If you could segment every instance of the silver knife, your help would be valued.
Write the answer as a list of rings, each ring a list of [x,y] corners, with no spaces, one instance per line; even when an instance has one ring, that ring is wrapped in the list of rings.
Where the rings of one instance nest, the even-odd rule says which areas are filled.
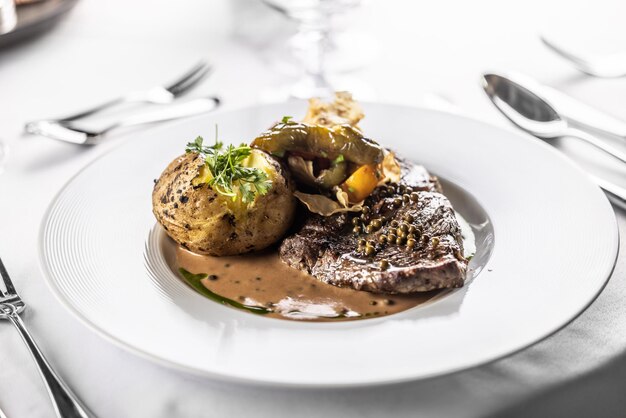
[[[543,85],[528,77],[515,73],[515,79],[516,83],[542,97],[546,98],[560,115],[569,122],[582,128],[594,131],[597,133],[626,140],[626,121],[596,109],[558,90],[548,86]]]

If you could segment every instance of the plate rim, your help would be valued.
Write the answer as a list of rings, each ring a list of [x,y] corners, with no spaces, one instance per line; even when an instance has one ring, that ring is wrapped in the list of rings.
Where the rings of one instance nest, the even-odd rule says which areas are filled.
[[[560,159],[582,175],[603,197],[603,204],[608,206],[615,232],[613,241],[614,255],[611,266],[603,280],[602,284],[594,294],[590,296],[588,301],[560,325],[525,344],[491,359],[475,361],[440,372],[431,372],[420,376],[374,379],[358,382],[326,383],[307,383],[267,379],[262,380],[190,367],[145,351],[112,335],[81,314],[62,293],[60,289],[54,284],[44,256],[44,235],[45,227],[55,203],[72,182],[94,163],[120,148],[128,145],[134,138],[119,143],[89,161],[68,179],[50,200],[39,224],[38,241],[37,248],[39,269],[48,288],[60,304],[89,329],[115,345],[142,358],[171,369],[197,376],[232,383],[276,388],[311,389],[339,389],[384,386],[427,380],[439,377],[448,376],[494,363],[500,360],[516,354],[552,336],[569,325],[591,306],[606,287],[614,272],[618,259],[621,242],[616,214],[611,204],[600,188],[578,164],[563,153],[542,141],[526,133],[496,125],[467,115],[445,110],[394,103],[364,101],[360,103],[364,107],[371,105],[416,110],[420,112],[437,114],[460,119],[492,129],[501,130],[533,142],[535,146],[542,147],[554,157]],[[166,130],[186,123],[190,120],[198,120],[204,117],[249,110],[262,107],[301,103],[298,99],[283,102],[255,104],[218,110],[210,113],[188,118],[147,131],[153,134],[161,130]],[[147,133],[138,133],[143,136]]]

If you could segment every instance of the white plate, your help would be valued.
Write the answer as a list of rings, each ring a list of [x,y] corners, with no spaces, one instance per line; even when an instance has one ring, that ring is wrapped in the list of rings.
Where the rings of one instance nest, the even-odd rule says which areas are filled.
[[[125,348],[159,362],[195,373],[239,381],[304,386],[354,386],[419,379],[456,371],[488,362],[519,350],[555,332],[584,310],[601,291],[612,271],[618,250],[618,234],[613,210],[600,190],[574,165],[540,141],[465,118],[436,111],[379,104],[365,104],[366,118],[362,126],[367,134],[440,175],[455,195],[460,190],[470,193],[477,200],[458,198],[452,201],[463,215],[480,219],[482,207],[488,215],[487,234],[475,223],[480,257],[471,266],[482,271],[465,286],[432,303],[388,317],[339,323],[307,323],[265,318],[219,305],[188,289],[167,267],[160,249],[162,241],[151,212],[151,193],[153,181],[170,161],[184,150],[185,143],[200,134],[212,141],[215,123],[219,124],[222,140],[247,141],[284,115],[302,116],[306,104],[299,102],[223,112],[173,125],[138,137],[98,159],[73,178],[53,202],[42,224],[40,258],[48,283],[63,304],[95,330]]]

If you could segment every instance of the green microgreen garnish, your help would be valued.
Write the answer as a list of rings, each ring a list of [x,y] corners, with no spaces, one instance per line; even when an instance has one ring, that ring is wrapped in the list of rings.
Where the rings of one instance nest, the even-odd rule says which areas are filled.
[[[199,136],[193,142],[189,142],[186,147],[186,153],[194,152],[203,156],[207,167],[210,171],[212,177],[207,183],[220,194],[235,200],[240,196],[243,203],[249,204],[253,202],[256,194],[265,195],[273,184],[265,172],[257,168],[243,166],[242,162],[251,154],[252,149],[243,143],[238,146],[230,144],[225,147],[223,143],[217,139],[217,126],[215,144],[211,146],[203,146],[203,137]]]
[[[281,121],[282,124],[286,124],[293,123],[293,122],[294,121],[290,120],[294,118],[291,116],[283,116],[282,120]]]

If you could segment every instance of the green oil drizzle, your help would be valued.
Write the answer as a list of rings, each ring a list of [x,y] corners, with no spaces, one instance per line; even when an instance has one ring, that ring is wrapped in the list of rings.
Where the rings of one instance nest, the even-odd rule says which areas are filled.
[[[220,295],[210,290],[203,285],[201,281],[209,276],[208,274],[204,273],[194,274],[183,268],[178,268],[179,272],[187,284],[209,299],[221,304],[250,312],[256,314],[263,315],[274,312],[273,310],[258,306],[246,305]],[[343,313],[338,313],[334,316],[321,316],[318,318],[323,318],[327,320],[344,319],[354,319],[365,316],[370,316],[369,314],[354,316],[349,316]],[[286,314],[304,313],[300,311],[291,311]],[[378,316],[373,314],[371,316]]]
[[[247,305],[238,302],[215,293],[205,287],[200,281],[208,277],[208,274],[200,273],[202,274],[193,274],[183,268],[179,268],[179,272],[188,284],[197,291],[206,297],[218,303],[247,311],[252,313],[264,315],[273,312],[270,310],[262,307]]]

